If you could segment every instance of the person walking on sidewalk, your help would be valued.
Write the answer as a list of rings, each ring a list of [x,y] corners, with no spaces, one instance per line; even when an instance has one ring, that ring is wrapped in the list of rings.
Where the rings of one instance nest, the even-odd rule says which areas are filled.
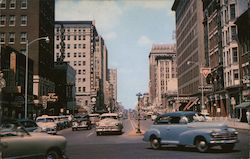
[[[250,125],[250,109],[247,109],[246,114],[248,124]]]

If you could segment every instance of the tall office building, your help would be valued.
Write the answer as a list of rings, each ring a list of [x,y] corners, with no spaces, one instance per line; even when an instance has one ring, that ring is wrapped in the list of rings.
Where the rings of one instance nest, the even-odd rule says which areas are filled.
[[[55,57],[56,61],[65,61],[69,63],[76,71],[76,102],[77,106],[85,109],[90,112],[95,111],[100,108],[103,103],[103,94],[104,82],[106,77],[105,73],[107,68],[107,50],[103,39],[99,36],[95,26],[94,21],[55,21]]]
[[[170,94],[177,94],[177,85],[176,54],[176,50],[175,45],[167,44],[157,44],[153,45],[150,53],[149,56],[150,75],[149,92],[150,100],[152,104],[153,105],[159,109],[165,109],[166,107],[166,97]]]
[[[108,99],[108,103],[107,105],[110,109],[110,111],[114,111],[116,109],[117,105],[117,69],[108,69],[108,93],[109,91],[108,95],[109,93]]]
[[[203,18],[202,1],[190,0],[175,0],[172,9],[176,14],[176,26],[177,54],[178,88],[178,92],[180,96],[199,96],[202,100],[202,94],[199,90],[199,86],[201,86],[203,81],[205,84],[205,80],[200,72],[201,67],[208,66],[205,62],[204,45],[204,38],[203,23],[202,25]]]
[[[33,60],[33,91],[31,85],[28,85],[28,108],[33,102],[33,95],[40,97],[49,93],[47,92],[54,92],[55,86],[53,80],[53,75],[52,71],[54,62],[54,36],[55,2],[54,0],[1,0],[0,11],[1,9],[0,22],[0,33],[1,45],[6,45],[10,47],[23,54],[26,54],[26,46],[28,42],[28,46],[29,58]],[[50,42],[46,44],[45,40],[38,40],[38,38],[49,36]]]

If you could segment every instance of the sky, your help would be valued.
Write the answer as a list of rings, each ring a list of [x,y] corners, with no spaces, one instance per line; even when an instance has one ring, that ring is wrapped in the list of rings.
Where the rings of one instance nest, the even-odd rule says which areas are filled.
[[[175,0],[56,0],[55,7],[55,17],[56,21],[64,20],[71,21],[77,20],[81,21],[94,20],[98,34],[104,38],[108,51],[108,68],[117,68],[117,80],[118,84],[117,88],[118,102],[121,102],[124,107],[133,109],[136,105],[137,99],[136,95],[138,92],[143,93],[148,92],[149,72],[149,61],[148,57],[153,44],[174,44],[173,33],[175,30],[175,12],[170,10]]]

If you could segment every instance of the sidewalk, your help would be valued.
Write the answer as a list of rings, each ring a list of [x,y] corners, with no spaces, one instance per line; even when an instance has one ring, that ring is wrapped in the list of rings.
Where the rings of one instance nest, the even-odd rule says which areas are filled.
[[[215,117],[214,116],[213,121],[217,122],[217,121],[221,122],[225,122],[229,127],[240,129],[249,130],[250,132],[250,125],[248,123],[244,122],[240,122],[239,119],[235,118],[221,117]]]

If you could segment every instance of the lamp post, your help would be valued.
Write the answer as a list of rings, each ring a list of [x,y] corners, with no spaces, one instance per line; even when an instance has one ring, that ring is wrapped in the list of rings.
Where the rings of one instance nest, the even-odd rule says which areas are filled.
[[[138,112],[137,118],[138,120],[138,125],[136,133],[137,133],[141,134],[140,125],[140,98],[142,95],[140,92],[135,95],[138,97],[138,108],[137,106]]]
[[[34,41],[28,42],[28,39],[26,42],[26,65],[25,80],[25,118],[27,118],[27,111],[28,105],[27,107],[28,103],[28,64],[29,50],[28,51],[29,45],[30,45],[35,42],[41,40],[46,40],[47,44],[49,41],[49,37],[42,37],[38,38],[33,40]]]

